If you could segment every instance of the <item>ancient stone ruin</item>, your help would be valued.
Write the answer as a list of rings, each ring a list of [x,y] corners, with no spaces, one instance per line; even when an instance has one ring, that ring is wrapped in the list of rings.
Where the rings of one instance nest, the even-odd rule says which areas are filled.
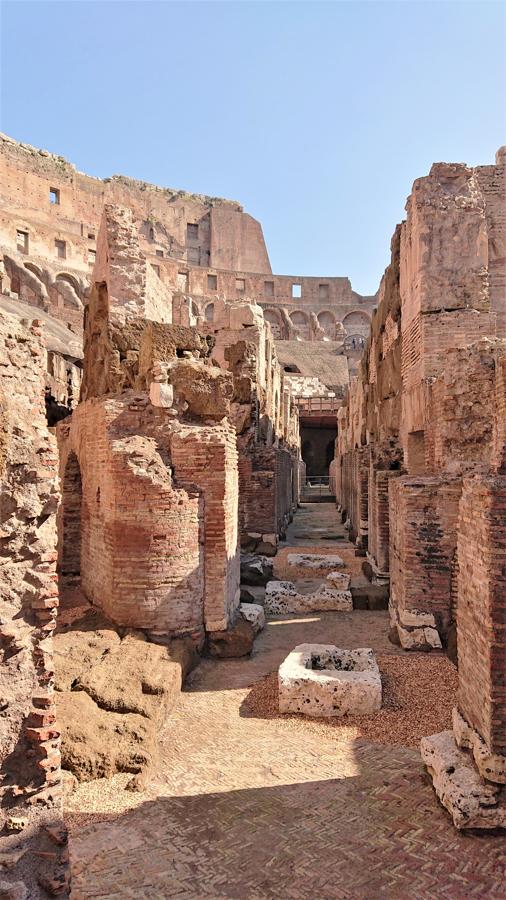
[[[343,716],[349,713],[368,714],[380,709],[382,688],[380,674],[372,650],[363,648],[351,651],[343,650],[331,645],[301,644],[293,650],[279,668],[279,697],[280,711],[284,713],[298,713],[309,716]]]
[[[1,897],[108,896],[111,877],[120,878],[117,896],[174,896],[178,885],[160,870],[150,877],[146,832],[158,843],[152,859],[169,859],[198,846],[185,870],[182,896],[220,895],[220,875],[205,887],[196,862],[221,836],[221,821],[230,823],[222,857],[237,896],[283,896],[287,882],[237,881],[245,859],[228,864],[231,843],[242,848],[265,812],[306,804],[295,789],[317,790],[356,822],[387,816],[384,846],[414,829],[429,846],[439,828],[447,845],[456,829],[484,829],[489,843],[469,844],[469,854],[488,867],[481,886],[488,885],[501,847],[491,830],[506,827],[505,567],[506,525],[506,313],[505,150],[498,151],[495,165],[436,164],[415,184],[391,243],[392,258],[375,297],[358,296],[347,279],[273,275],[260,225],[235,202],[163,188],[117,176],[102,181],[83,175],[65,160],[3,136],[0,143],[0,413],[0,619]],[[387,781],[399,773],[402,802],[391,803]],[[119,875],[110,875],[118,846],[128,847]],[[446,700],[443,712],[428,696],[427,681]],[[196,832],[174,839],[174,821]],[[364,795],[383,804],[364,813]],[[310,865],[331,865],[323,851]],[[399,712],[402,738],[390,731]],[[281,786],[294,790],[266,802]]]

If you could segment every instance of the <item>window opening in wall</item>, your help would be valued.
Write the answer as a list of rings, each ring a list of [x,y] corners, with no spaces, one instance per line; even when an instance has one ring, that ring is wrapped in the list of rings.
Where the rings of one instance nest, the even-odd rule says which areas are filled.
[[[265,281],[264,284],[264,295],[268,297],[273,297],[274,295],[274,282],[270,281]]]
[[[88,263],[90,266],[94,265],[96,257],[96,251],[90,248],[88,250]]]
[[[205,311],[205,320],[208,322],[212,322],[214,319],[214,305],[215,304],[211,303],[206,306]]]
[[[157,249],[155,252],[157,257],[163,257],[163,250],[161,250]]]
[[[59,189],[54,188],[50,188],[49,195],[50,203],[53,205],[59,205],[60,203],[60,193]]]
[[[319,284],[318,292],[319,294],[319,298],[320,300],[324,300],[328,299],[329,293],[329,285],[327,284]]]
[[[29,245],[29,236],[27,231],[17,230],[16,235],[17,251],[23,253],[28,253]]]
[[[149,230],[149,239],[150,241],[154,241],[155,237],[154,227],[150,227]]]
[[[95,233],[89,232],[88,233],[88,239],[91,240],[95,240]]]
[[[284,371],[288,373],[300,374],[300,369],[294,364],[289,364],[284,366]]]
[[[235,283],[236,291],[239,293],[244,293],[245,291],[245,279],[237,278]]]
[[[55,253],[58,258],[66,258],[66,242],[61,240],[55,240]]]
[[[292,284],[292,298],[296,299],[300,299],[302,295],[302,285],[299,283],[296,283]]]
[[[409,474],[417,475],[425,473],[425,434],[423,430],[409,433],[407,437],[407,464]]]
[[[152,267],[157,276],[160,277],[160,266],[158,265],[152,264]]]
[[[188,272],[183,272],[179,271],[177,277],[177,287],[179,291],[187,292],[188,288]]]
[[[199,236],[199,228],[198,224],[192,223],[187,223],[187,238],[191,240],[197,240]]]
[[[207,286],[209,290],[217,290],[217,275],[212,274],[208,274],[207,277]]]

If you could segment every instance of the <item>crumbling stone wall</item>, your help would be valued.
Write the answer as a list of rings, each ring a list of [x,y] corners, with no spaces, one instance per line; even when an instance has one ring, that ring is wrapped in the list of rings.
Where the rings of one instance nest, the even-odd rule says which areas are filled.
[[[416,180],[407,205],[407,219],[396,230],[392,243],[392,259],[380,286],[378,310],[373,315],[371,335],[356,379],[351,382],[345,405],[338,415],[337,465],[335,472],[338,501],[347,513],[352,535],[364,544],[364,478],[360,460],[366,446],[370,449],[367,540],[369,561],[376,579],[391,577],[391,620],[404,646],[428,646],[446,642],[456,606],[457,526],[463,475],[473,469],[491,466],[495,451],[497,388],[496,370],[502,370],[503,347],[496,339],[505,335],[499,290],[504,285],[505,255],[501,255],[506,229],[499,202],[504,190],[504,153],[499,151],[495,166],[472,169],[464,165],[434,164],[428,177]]]
[[[98,243],[99,249],[85,330],[85,358],[82,400],[70,419],[58,425],[64,499],[60,519],[60,565],[62,572],[76,567],[76,555],[84,593],[116,623],[140,628],[155,638],[189,634],[201,645],[205,632],[225,630],[235,617],[239,602],[237,453],[235,428],[229,423],[232,375],[209,363],[210,342],[191,327],[148,319],[163,313],[158,291],[151,291],[147,262],[139,247],[135,223],[129,210],[106,206]],[[66,550],[79,518],[81,531],[80,552]]]
[[[59,731],[55,724],[53,685],[52,636],[58,602],[56,575],[56,512],[58,503],[57,456],[55,442],[46,425],[44,398],[46,352],[38,320],[21,320],[1,312],[0,317],[0,639],[1,666],[0,671],[0,762],[2,778],[1,823],[12,817],[22,824],[14,842],[25,849],[47,850],[37,828],[41,823],[61,825],[61,805]],[[28,879],[30,896],[39,897],[37,878],[51,880],[51,868],[41,855],[28,870],[17,874],[18,868],[8,873],[15,879]],[[48,855],[59,866],[60,852]]]
[[[212,337],[211,361],[225,368],[232,375],[233,387],[230,409],[231,420],[236,428],[239,460],[239,528],[242,547],[269,553],[275,553],[279,534],[283,534],[298,502],[300,486],[300,440],[297,409],[290,391],[284,382],[270,328],[257,305],[245,302],[229,303],[222,300],[216,303],[213,322],[201,323],[200,331]]]

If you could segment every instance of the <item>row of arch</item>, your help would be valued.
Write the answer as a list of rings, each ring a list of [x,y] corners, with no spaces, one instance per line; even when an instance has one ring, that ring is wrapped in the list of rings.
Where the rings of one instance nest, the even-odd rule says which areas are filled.
[[[348,313],[342,320],[338,320],[332,310],[322,310],[315,316],[317,325],[331,341],[344,334],[352,334],[364,337],[368,335],[370,328],[370,317],[365,311],[355,310]],[[283,316],[279,309],[271,307],[264,309],[264,318],[270,323],[273,335],[277,339],[287,338],[286,329],[288,323],[283,322]],[[306,340],[310,340],[312,327],[310,314],[302,310],[296,310],[288,315],[289,322],[297,328],[301,337]]]

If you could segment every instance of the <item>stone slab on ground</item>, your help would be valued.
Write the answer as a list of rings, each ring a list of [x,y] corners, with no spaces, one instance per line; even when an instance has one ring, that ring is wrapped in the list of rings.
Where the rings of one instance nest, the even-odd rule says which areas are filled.
[[[350,713],[359,715],[373,713],[381,708],[382,688],[379,670],[372,649],[343,650],[333,645],[313,644],[300,644],[292,651],[280,666],[278,674],[280,711],[284,713],[299,713],[309,716],[342,716]]]
[[[351,592],[344,590],[337,590],[328,583],[322,584],[317,590],[310,593],[300,593],[293,582],[283,581],[270,581],[266,588],[264,606],[268,614],[281,615],[291,613],[301,613],[315,611],[351,611],[353,608]]]
[[[322,554],[296,553],[290,553],[287,557],[288,565],[298,568],[302,568],[321,571],[337,569],[344,567],[344,563],[343,558],[335,554],[324,555]]]

